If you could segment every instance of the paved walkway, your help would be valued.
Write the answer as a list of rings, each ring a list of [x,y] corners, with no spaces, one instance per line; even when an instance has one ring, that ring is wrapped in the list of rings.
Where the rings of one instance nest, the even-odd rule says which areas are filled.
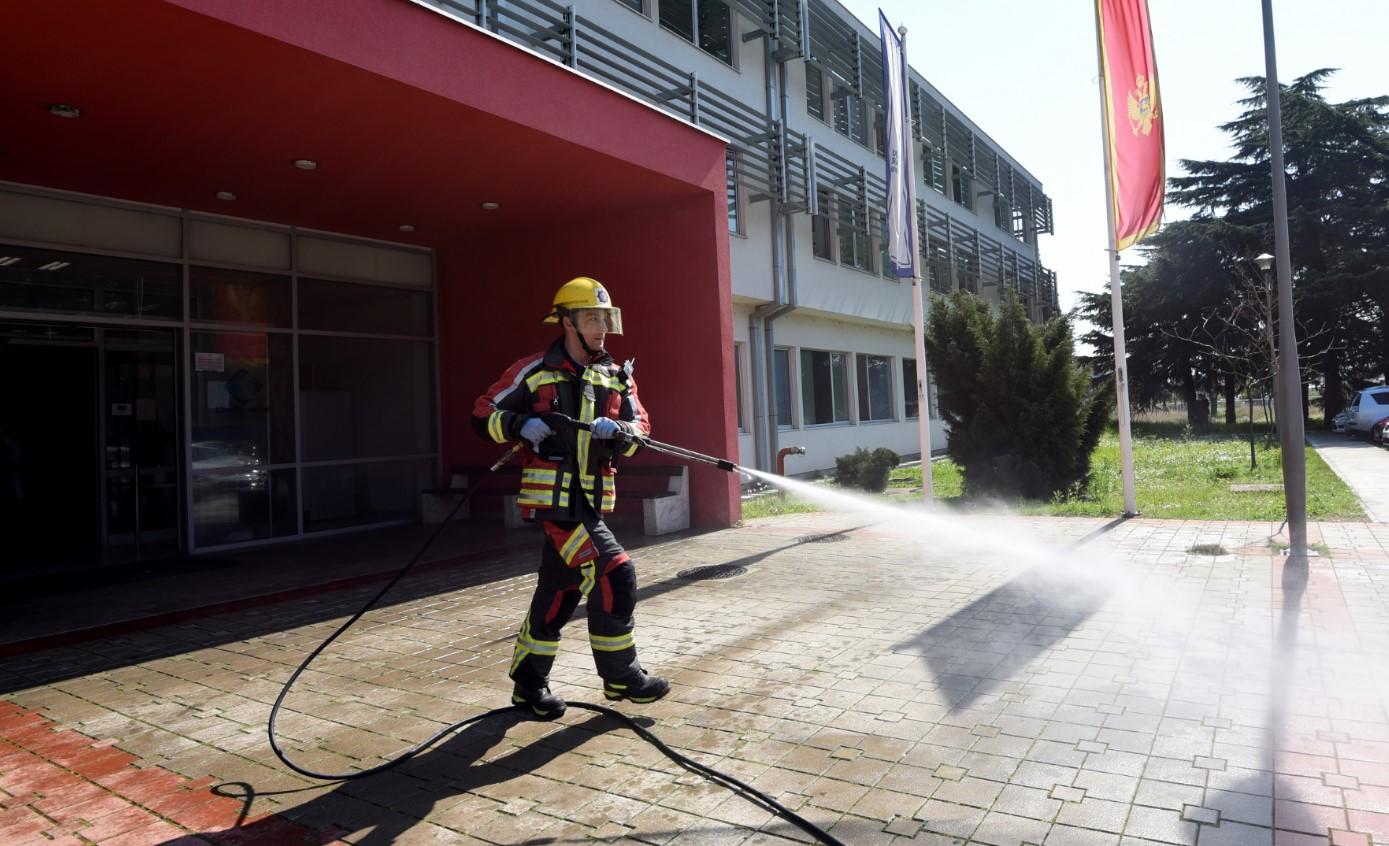
[[[1369,519],[1376,522],[1389,522],[1389,450],[1357,438],[1350,438],[1342,434],[1323,432],[1307,433],[1307,440],[1330,467],[1357,495]]]
[[[922,527],[909,520],[871,527],[837,515],[797,515],[648,547],[637,558],[643,584],[637,634],[644,662],[674,679],[671,698],[639,709],[667,742],[772,794],[852,846],[931,844],[1362,846],[1389,840],[1389,524],[1312,524],[1310,533],[1331,555],[1291,563],[1270,549],[1271,524],[964,518]],[[263,731],[269,705],[291,667],[367,594],[362,587],[0,658],[0,843],[193,843],[728,844],[787,846],[806,837],[747,801],[684,772],[607,719],[574,710],[558,723],[504,720],[467,729],[399,769],[355,783],[313,784],[290,774],[269,754]],[[528,556],[510,553],[466,564],[466,580],[448,566],[425,571],[395,603],[368,618],[301,680],[280,727],[296,759],[325,770],[369,766],[450,722],[505,702],[511,638],[533,583]],[[568,698],[601,701],[577,620],[556,665],[555,690]],[[746,569],[737,577],[694,582],[678,575],[689,567],[729,563]]]

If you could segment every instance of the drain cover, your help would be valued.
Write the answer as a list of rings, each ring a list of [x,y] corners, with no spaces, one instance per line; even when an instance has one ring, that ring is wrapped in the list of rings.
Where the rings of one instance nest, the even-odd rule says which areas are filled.
[[[677,577],[686,580],[712,580],[733,578],[745,574],[748,570],[741,565],[712,565],[682,570],[677,573]]]
[[[841,533],[832,533],[828,534],[808,535],[796,538],[796,543],[824,543],[845,541],[849,539],[848,535]]]

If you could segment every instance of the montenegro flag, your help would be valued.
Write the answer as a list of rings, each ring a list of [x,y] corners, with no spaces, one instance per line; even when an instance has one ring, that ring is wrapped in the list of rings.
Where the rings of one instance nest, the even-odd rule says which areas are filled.
[[[1146,0],[1096,0],[1104,104],[1115,245],[1121,251],[1155,232],[1160,222],[1164,199],[1165,179],[1163,118],[1150,24]]]

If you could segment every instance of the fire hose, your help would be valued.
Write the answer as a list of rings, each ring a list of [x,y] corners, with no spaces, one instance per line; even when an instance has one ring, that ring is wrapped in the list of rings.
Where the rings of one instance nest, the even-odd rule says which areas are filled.
[[[522,449],[523,443],[517,443],[503,454],[465,490],[443,521],[407,563],[388,580],[386,584],[309,654],[290,676],[273,703],[266,728],[272,751],[288,768],[301,775],[323,781],[349,781],[379,773],[413,759],[448,736],[473,723],[504,714],[527,713],[521,706],[512,705],[477,714],[445,727],[415,746],[376,766],[345,773],[322,773],[293,762],[277,742],[275,728],[281,708],[294,684],[320,654],[381,600],[422,558],[490,474],[496,472]],[[785,819],[828,846],[846,846],[840,840],[764,793],[740,780],[694,760],[671,748],[645,727],[623,712],[604,706],[582,702],[568,702],[571,707],[599,713],[619,721],[682,767],[733,790],[764,809]],[[705,464],[730,472],[741,469],[731,461],[624,431],[619,433],[619,440],[636,442],[647,448],[687,461]],[[558,413],[546,413],[541,418],[555,431],[574,429],[590,430],[588,424]]]

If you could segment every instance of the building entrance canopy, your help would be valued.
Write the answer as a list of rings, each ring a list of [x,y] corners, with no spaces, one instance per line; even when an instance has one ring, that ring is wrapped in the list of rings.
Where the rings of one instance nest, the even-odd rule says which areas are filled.
[[[642,392],[661,436],[716,455],[736,452],[722,141],[435,10],[400,0],[322,0],[295,4],[116,0],[99,4],[55,0],[13,8],[0,39],[10,70],[0,98],[9,131],[0,164],[0,180],[426,247],[436,255],[441,454],[445,465],[486,457],[466,424],[472,400],[509,362],[546,344],[552,331],[538,324],[557,285],[574,275],[602,278],[624,310],[629,330],[614,354],[641,359]],[[695,524],[723,525],[736,517],[736,490],[726,473],[692,477]],[[501,316],[482,332],[474,313]]]

